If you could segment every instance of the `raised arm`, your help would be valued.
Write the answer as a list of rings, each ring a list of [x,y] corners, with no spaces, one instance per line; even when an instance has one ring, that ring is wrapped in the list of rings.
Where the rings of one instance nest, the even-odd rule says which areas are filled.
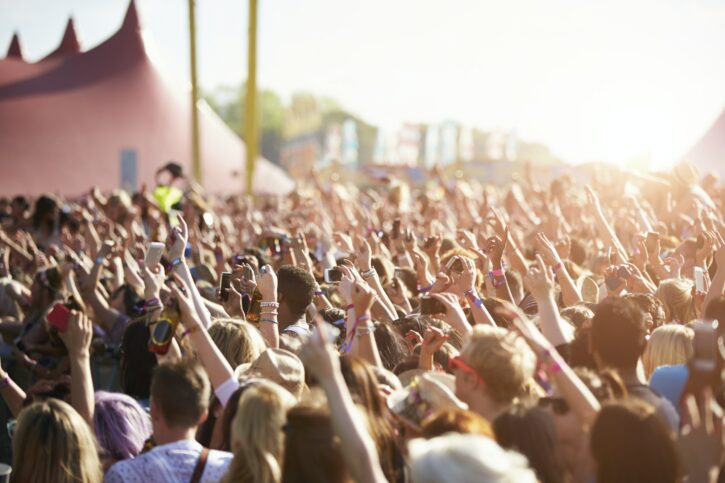
[[[68,355],[70,363],[71,381],[71,401],[72,405],[88,424],[92,425],[95,404],[93,384],[90,365],[90,349],[93,333],[92,323],[85,313],[72,311],[66,331],[57,333],[68,350]]]
[[[325,343],[324,324],[318,323],[317,330],[303,347],[300,355],[308,370],[315,375],[326,394],[330,410],[333,426],[340,440],[343,457],[354,481],[365,483],[383,483],[387,481],[383,473],[373,439],[368,432],[363,418],[356,408],[351,396],[340,371],[339,360],[329,345]]]
[[[556,346],[570,342],[573,338],[573,334],[559,314],[553,294],[553,282],[550,276],[548,267],[545,264],[541,257],[537,254],[537,266],[531,267],[524,278],[524,283],[526,287],[535,299],[537,303],[540,322],[541,330],[548,341],[554,346]]]

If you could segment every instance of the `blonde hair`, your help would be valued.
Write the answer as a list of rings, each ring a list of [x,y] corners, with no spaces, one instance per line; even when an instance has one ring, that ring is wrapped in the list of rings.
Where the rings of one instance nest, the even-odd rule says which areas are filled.
[[[208,331],[211,338],[233,368],[241,364],[253,362],[267,349],[266,345],[259,331],[253,326],[245,321],[230,319],[218,319],[210,326]]]
[[[287,390],[270,381],[261,381],[244,391],[238,403],[236,414],[232,422],[231,433],[231,443],[234,456],[226,476],[223,482],[278,483],[281,478],[281,466],[284,444],[283,427],[286,421],[286,411],[295,405],[296,399]]]
[[[12,442],[13,460],[11,481],[26,483],[94,483],[101,482],[103,476],[95,439],[88,423],[68,404],[55,398],[29,405],[19,415]]]
[[[668,324],[655,329],[651,334],[643,355],[643,363],[647,380],[651,376],[652,372],[659,366],[681,364],[686,363],[691,357],[693,353],[693,346],[694,332],[691,328],[677,324]]]
[[[691,291],[692,291],[693,282],[685,279],[669,279],[661,282],[656,292],[656,296],[664,305],[667,322],[674,321],[685,324],[697,318],[694,302]]]
[[[462,354],[467,364],[474,368],[484,381],[489,396],[496,401],[502,403],[509,403],[524,392],[528,380],[533,376],[536,364],[536,357],[523,338],[514,332],[510,332],[503,328],[479,325],[475,325],[469,342],[463,349]]]

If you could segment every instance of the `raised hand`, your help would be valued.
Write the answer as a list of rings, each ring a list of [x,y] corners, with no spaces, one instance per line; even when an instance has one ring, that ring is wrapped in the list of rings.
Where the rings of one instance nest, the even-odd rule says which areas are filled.
[[[277,277],[274,271],[270,265],[264,265],[260,270],[259,276],[257,280],[257,288],[261,294],[263,301],[276,302],[277,300]]]
[[[547,296],[553,289],[553,281],[550,275],[549,269],[540,255],[537,255],[537,265],[529,268],[524,278],[524,287],[537,299]]]
[[[490,258],[494,269],[498,269],[502,267],[502,258],[508,242],[508,236],[509,232],[507,227],[502,238],[497,236],[491,237],[487,240],[487,244],[486,251]]]
[[[561,262],[559,255],[555,247],[549,240],[544,233],[538,233],[536,236],[537,253],[540,255],[544,262],[550,266],[553,266]]]
[[[375,301],[376,296],[375,291],[366,284],[357,282],[352,286],[352,301],[355,309],[355,313],[358,317],[368,312]]]
[[[188,243],[189,232],[187,224],[182,216],[177,215],[178,225],[172,229],[169,238],[167,245],[167,249],[171,260],[179,259],[183,260],[186,247]]]
[[[85,313],[72,310],[67,328],[64,332],[58,332],[58,336],[60,337],[67,349],[70,356],[74,358],[85,357],[89,357],[90,353],[90,347],[93,335],[93,327],[91,321]]]

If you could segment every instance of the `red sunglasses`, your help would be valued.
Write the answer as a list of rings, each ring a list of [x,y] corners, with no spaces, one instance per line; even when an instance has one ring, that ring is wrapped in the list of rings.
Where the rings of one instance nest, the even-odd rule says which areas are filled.
[[[477,380],[478,382],[483,383],[485,382],[482,376],[480,376],[476,370],[471,366],[464,362],[460,355],[455,357],[450,358],[448,364],[448,369],[451,373],[457,368],[458,368],[469,374],[473,375]]]

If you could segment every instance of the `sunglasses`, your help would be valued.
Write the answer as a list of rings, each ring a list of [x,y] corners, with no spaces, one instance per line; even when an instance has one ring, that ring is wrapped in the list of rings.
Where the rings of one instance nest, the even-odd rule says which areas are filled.
[[[560,415],[566,415],[570,411],[570,407],[565,399],[558,397],[541,397],[538,402],[538,406],[542,408],[546,408],[550,406],[555,414]]]
[[[482,383],[486,382],[484,380],[473,367],[464,362],[460,356],[455,356],[457,357],[450,358],[448,364],[448,369],[451,373],[456,369],[460,369],[465,372],[475,377],[478,382]]]

